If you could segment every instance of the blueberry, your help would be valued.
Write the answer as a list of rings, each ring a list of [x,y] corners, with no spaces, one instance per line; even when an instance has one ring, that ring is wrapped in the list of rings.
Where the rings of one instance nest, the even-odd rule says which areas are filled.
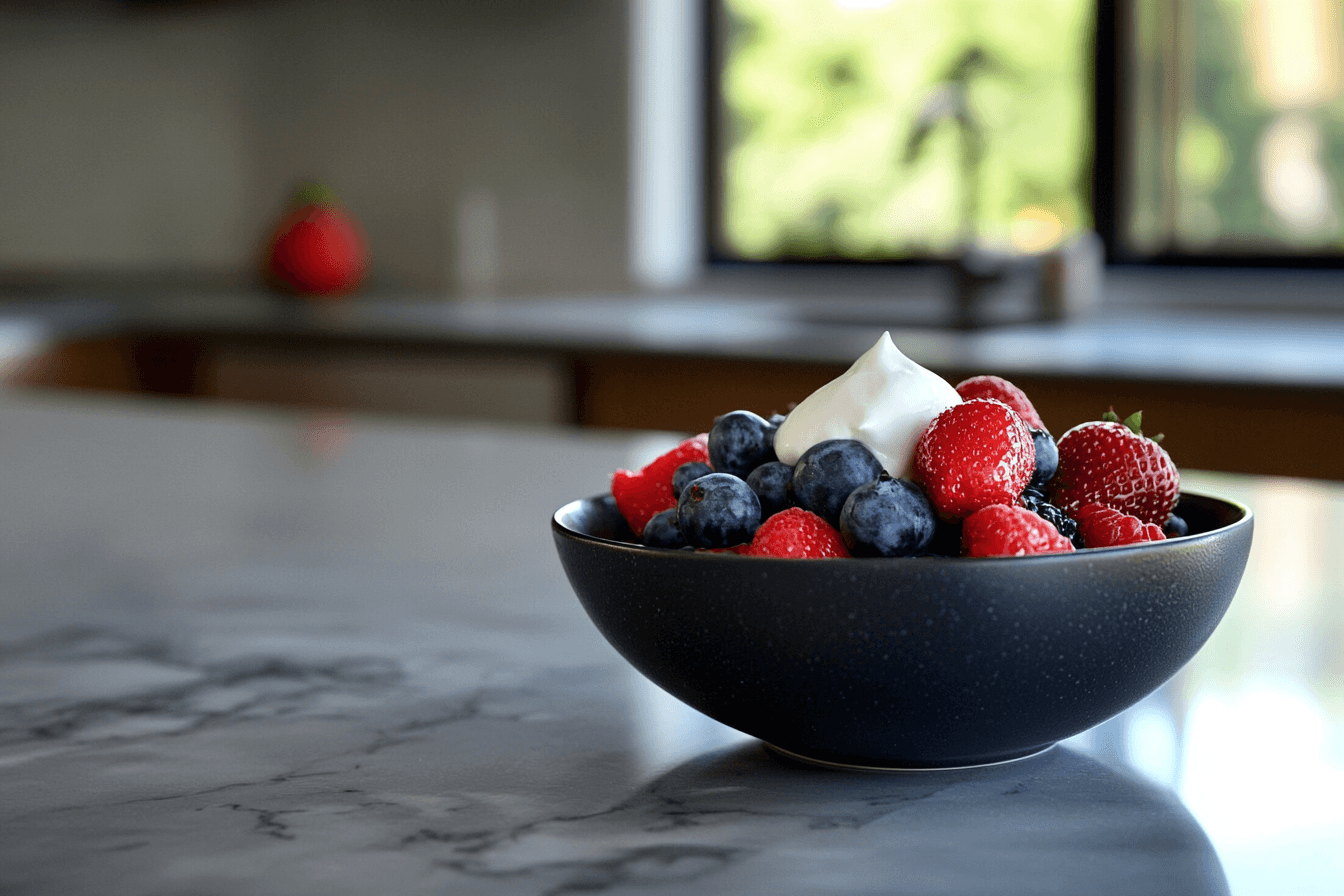
[[[881,464],[868,448],[858,441],[849,439],[833,439],[820,442],[806,450],[795,465],[791,488],[797,505],[820,516],[838,528],[840,511],[852,491],[861,485],[877,480],[884,472]]]
[[[1059,457],[1056,443],[1050,433],[1044,430],[1032,428],[1030,432],[1033,439],[1035,450],[1035,469],[1028,487],[1043,488],[1046,483],[1054,476],[1058,466]]]
[[[852,555],[862,557],[898,557],[913,556],[925,551],[933,540],[936,526],[936,515],[924,492],[910,480],[891,478],[884,475],[876,481],[861,485],[850,493],[840,513],[838,530]]]
[[[699,478],[689,483],[678,500],[677,512],[679,528],[687,543],[693,547],[722,548],[748,542],[761,522],[760,501],[744,480],[731,474],[716,472]]]
[[[712,468],[707,462],[693,461],[680,465],[673,474],[672,484],[674,496],[679,497],[687,484],[695,479],[713,472]]]
[[[758,466],[777,459],[773,447],[774,427],[758,415],[749,411],[739,410],[718,417],[708,435],[708,450],[710,461],[715,471],[745,477]]]
[[[642,543],[647,546],[665,548],[679,548],[687,544],[678,527],[676,508],[670,508],[654,515],[645,526],[642,538]]]
[[[778,413],[774,413],[767,421],[771,426],[777,429],[786,419],[786,415]]]
[[[793,473],[793,467],[782,462],[774,461],[760,465],[747,476],[746,482],[757,495],[761,506],[761,515],[763,520],[792,505],[789,488]]]
[[[1185,536],[1189,534],[1189,527],[1187,522],[1182,518],[1173,513],[1169,513],[1163,525],[1163,532],[1167,538],[1177,538]]]

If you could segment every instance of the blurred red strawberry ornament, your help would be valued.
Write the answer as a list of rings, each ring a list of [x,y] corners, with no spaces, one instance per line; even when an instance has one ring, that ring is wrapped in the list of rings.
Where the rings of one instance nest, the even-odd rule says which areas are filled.
[[[281,221],[271,238],[264,262],[266,279],[273,287],[305,297],[332,298],[352,293],[362,283],[368,267],[368,246],[356,222],[339,205],[333,191],[322,184],[307,184],[296,192],[291,212]]]

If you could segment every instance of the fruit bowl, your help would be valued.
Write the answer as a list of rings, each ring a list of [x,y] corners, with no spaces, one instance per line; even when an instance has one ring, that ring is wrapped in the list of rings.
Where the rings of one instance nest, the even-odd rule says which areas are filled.
[[[1162,542],[1012,558],[777,559],[649,548],[639,545],[609,496],[573,501],[556,511],[551,524],[562,567],[591,620],[617,651],[648,679],[698,711],[758,739],[782,753],[817,763],[880,769],[944,768],[988,764],[1029,756],[1119,713],[1159,687],[1193,657],[1212,633],[1234,596],[1249,554],[1254,518],[1245,506],[1215,497],[1184,493],[1176,510],[1189,524],[1189,536]]]

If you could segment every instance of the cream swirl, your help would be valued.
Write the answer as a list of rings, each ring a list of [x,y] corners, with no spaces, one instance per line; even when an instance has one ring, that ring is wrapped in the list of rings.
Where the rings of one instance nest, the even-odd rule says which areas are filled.
[[[908,476],[916,443],[929,422],[945,409],[962,401],[948,381],[905,358],[886,331],[884,335],[841,376],[815,391],[791,411],[775,435],[775,451],[780,460],[793,465],[809,447],[828,439],[856,439],[869,448],[892,477]]]

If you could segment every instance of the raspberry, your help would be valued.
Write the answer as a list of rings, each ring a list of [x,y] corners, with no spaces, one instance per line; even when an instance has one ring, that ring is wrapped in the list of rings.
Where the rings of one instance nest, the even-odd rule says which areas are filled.
[[[776,514],[761,524],[750,544],[741,553],[748,556],[763,556],[785,558],[844,558],[850,556],[838,532],[818,515],[798,507],[791,507]]]
[[[999,400],[1018,413],[1025,423],[1031,428],[1041,430],[1046,429],[1033,405],[1023,391],[1011,382],[996,376],[987,375],[974,377],[963,381],[954,388],[964,401],[977,398],[986,398]]]
[[[1160,526],[1152,523],[1145,523],[1136,517],[1098,503],[1089,503],[1080,508],[1076,515],[1080,533],[1087,549],[1165,540],[1165,536]]]
[[[970,557],[1014,556],[1074,551],[1073,544],[1048,522],[1024,507],[996,504],[979,509],[965,519],[962,529],[963,555]]]

